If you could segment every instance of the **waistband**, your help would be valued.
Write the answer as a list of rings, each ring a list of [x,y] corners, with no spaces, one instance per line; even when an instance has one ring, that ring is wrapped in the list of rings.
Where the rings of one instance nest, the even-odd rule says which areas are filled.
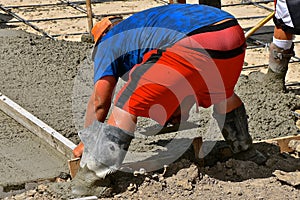
[[[300,35],[300,28],[292,27],[288,26],[284,23],[282,19],[278,19],[275,17],[274,16],[273,21],[276,26],[276,27],[280,28],[284,31],[291,34]]]
[[[238,25],[239,25],[237,20],[235,19],[231,19],[229,20],[219,24],[206,26],[192,31],[193,32],[188,33],[187,36],[189,36],[201,33],[208,32],[218,31],[221,30]]]

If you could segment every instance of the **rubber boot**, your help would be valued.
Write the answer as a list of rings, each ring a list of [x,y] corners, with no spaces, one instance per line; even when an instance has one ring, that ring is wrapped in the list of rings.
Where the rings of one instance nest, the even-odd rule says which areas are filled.
[[[110,186],[110,182],[109,178],[101,179],[91,170],[89,170],[86,165],[84,168],[80,168],[75,177],[72,181],[71,191],[73,196],[78,197],[91,196],[104,197],[108,197],[111,195],[112,189]]]
[[[294,48],[294,44],[290,49],[286,50],[285,50],[276,46],[274,43],[270,43],[269,54],[269,67],[266,75],[264,76],[263,81],[264,86],[276,92],[285,92],[286,90],[285,83],[285,79],[288,68],[289,60],[290,62],[291,57],[295,55],[293,50]]]
[[[228,143],[233,154],[233,158],[241,160],[247,160],[252,161],[258,164],[263,164],[266,160],[265,156],[258,151],[253,148],[252,138],[249,133],[248,126],[248,122],[245,108],[243,103],[242,105],[230,112],[225,114],[219,114],[214,110],[213,116],[216,120],[224,138],[227,143]]]

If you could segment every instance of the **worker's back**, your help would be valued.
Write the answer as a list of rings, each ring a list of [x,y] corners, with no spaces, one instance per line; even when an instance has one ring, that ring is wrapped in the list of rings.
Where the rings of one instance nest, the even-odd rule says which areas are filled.
[[[98,44],[97,51],[95,55],[95,73],[94,80],[97,81],[102,77],[108,75],[113,75],[118,78],[122,76],[134,66],[142,61],[144,54],[153,49],[163,49],[173,44],[183,38],[188,34],[195,30],[205,27],[226,19],[230,19],[234,18],[231,14],[216,8],[204,5],[190,4],[173,4],[151,8],[133,15],[118,24],[109,31],[101,40]]]

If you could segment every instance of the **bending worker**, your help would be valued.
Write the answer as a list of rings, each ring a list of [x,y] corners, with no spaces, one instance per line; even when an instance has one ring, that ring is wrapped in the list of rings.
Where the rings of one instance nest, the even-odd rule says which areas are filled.
[[[273,19],[275,25],[272,44],[270,44],[269,51],[269,65],[267,73],[263,80],[263,82],[266,86],[274,91],[286,92],[285,82],[285,78],[288,70],[288,65],[291,58],[294,54],[293,38],[295,34],[300,34],[300,11],[299,13],[300,5],[300,0],[293,1],[277,0],[275,3],[275,15]]]
[[[108,31],[103,26],[112,24],[107,19],[99,23],[98,28],[93,29],[96,43],[94,54],[94,90],[87,108],[86,125],[97,132],[97,134],[78,133],[82,142],[74,151],[74,155],[82,156],[80,169],[73,182],[77,183],[73,193],[83,195],[98,193],[97,187],[92,185],[99,179],[104,179],[106,175],[119,169],[132,139],[139,116],[153,119],[163,126],[168,123],[175,124],[188,119],[189,110],[195,103],[199,106],[207,108],[214,104],[213,115],[218,123],[225,140],[229,143],[233,153],[238,154],[246,152],[253,148],[252,139],[249,133],[246,113],[244,105],[240,98],[233,91],[242,70],[246,47],[244,33],[237,21],[231,14],[216,8],[203,5],[172,4],[153,8],[137,13],[117,24]],[[114,90],[119,78],[128,79],[125,85],[116,96],[112,110],[107,123],[103,123],[110,107]],[[257,157],[263,156],[256,150],[254,157],[249,158],[256,162]],[[89,180],[85,180],[85,174],[94,174],[94,179],[89,176]],[[99,141],[98,145],[89,145],[95,141]]]

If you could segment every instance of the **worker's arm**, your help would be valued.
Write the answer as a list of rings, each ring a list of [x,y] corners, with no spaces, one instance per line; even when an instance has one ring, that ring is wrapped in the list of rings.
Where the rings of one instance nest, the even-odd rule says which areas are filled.
[[[95,87],[94,85],[94,90],[89,100],[85,116],[85,122],[84,126],[85,128],[89,126],[96,120],[101,121],[99,122],[104,122],[106,118],[110,108],[113,95],[113,92],[117,82],[116,78],[113,76],[105,76],[96,82]],[[80,142],[77,147],[73,150],[73,153],[74,157],[81,157],[83,150],[84,146],[82,142]]]
[[[131,133],[134,133],[136,126],[137,120],[137,116],[133,115],[128,112],[121,109],[116,106],[114,106],[113,110],[112,108],[112,113],[109,118],[107,122],[107,124],[114,126]]]
[[[87,109],[85,119],[85,127],[86,127],[90,126],[95,120],[101,121],[99,122],[104,122],[106,118],[110,108],[113,95],[113,92],[117,82],[116,78],[113,76],[105,76],[96,82],[93,93],[91,96]]]

